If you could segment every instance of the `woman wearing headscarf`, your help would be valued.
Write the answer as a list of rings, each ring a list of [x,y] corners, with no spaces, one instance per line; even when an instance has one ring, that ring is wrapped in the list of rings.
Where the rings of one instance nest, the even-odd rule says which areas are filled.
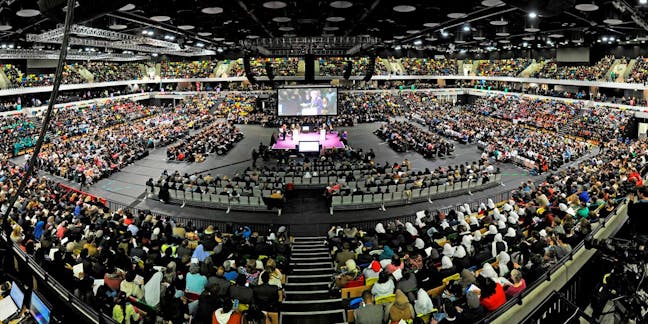
[[[382,223],[377,223],[375,227],[375,232],[378,234],[385,234],[386,232],[384,227]]]
[[[503,251],[506,252],[508,251],[508,245],[503,239],[502,234],[498,233],[494,236],[494,239],[491,245],[491,247],[492,257],[496,257],[499,253]]]
[[[499,274],[500,277],[506,277],[514,266],[512,262],[511,263],[511,258],[509,254],[503,251],[502,250],[497,257],[498,266]]]
[[[441,264],[442,262],[441,270],[439,271],[442,278],[445,278],[451,276],[457,272],[456,268],[453,263],[450,257],[446,256],[444,256],[443,255]]]
[[[376,298],[393,294],[395,289],[395,284],[391,274],[385,271],[379,273],[378,281],[372,286],[371,291]]]
[[[446,256],[451,257],[454,255],[455,251],[456,248],[452,247],[453,246],[449,243],[445,243],[443,247],[442,255]]]
[[[503,239],[508,245],[509,246],[513,247],[518,245],[519,241],[517,233],[514,228],[510,227],[509,227]]]
[[[418,236],[418,231],[411,222],[407,222],[405,225],[405,229],[411,236],[416,237]]]
[[[377,260],[373,260],[369,265],[368,267],[363,270],[363,274],[365,278],[365,280],[371,278],[378,278],[382,270],[382,268],[380,264]]]
[[[510,285],[511,283],[506,278],[502,277],[499,276],[490,263],[485,263],[482,268],[481,273],[480,271],[480,276],[491,279],[492,280],[502,285]]]
[[[494,225],[489,225],[488,230],[484,235],[482,239],[484,242],[489,243],[493,242],[495,235],[499,233],[496,226]]]
[[[419,289],[417,292],[416,299],[414,305],[414,309],[417,315],[423,315],[431,313],[434,309],[434,306],[429,296],[425,290]]]
[[[453,264],[454,264],[458,272],[462,271],[462,270],[470,267],[470,260],[467,256],[466,252],[463,246],[464,245],[459,245],[458,247],[457,245],[455,252],[452,257]]]
[[[461,245],[464,247],[466,254],[470,257],[474,256],[475,250],[472,244],[473,239],[472,235],[466,235],[462,237],[462,241]]]
[[[479,225],[479,221],[475,215],[471,215],[469,218],[470,223],[469,223],[471,232],[472,231],[476,231],[475,230],[479,229],[480,223]]]
[[[404,321],[413,320],[416,315],[413,307],[410,303],[406,295],[400,290],[396,290],[395,295],[395,300],[388,308],[389,323],[393,324],[397,324],[402,320]]]

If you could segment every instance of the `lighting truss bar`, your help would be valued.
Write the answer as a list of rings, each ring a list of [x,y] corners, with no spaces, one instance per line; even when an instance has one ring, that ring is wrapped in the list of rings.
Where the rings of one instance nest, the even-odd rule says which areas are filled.
[[[260,48],[267,49],[272,55],[299,54],[338,55],[343,55],[351,49],[360,45],[361,48],[365,48],[370,47],[379,43],[381,39],[374,37],[363,37],[355,36],[353,37],[345,36],[325,37],[292,37],[270,38],[247,40],[242,40],[240,43],[243,48],[250,50],[257,50]]]
[[[94,60],[117,61],[136,61],[148,59],[148,56],[140,55],[135,55],[116,53],[77,52],[70,52],[67,57],[68,60]],[[6,49],[0,50],[0,59],[52,59],[50,60],[58,59],[59,51],[50,51],[27,49]]]

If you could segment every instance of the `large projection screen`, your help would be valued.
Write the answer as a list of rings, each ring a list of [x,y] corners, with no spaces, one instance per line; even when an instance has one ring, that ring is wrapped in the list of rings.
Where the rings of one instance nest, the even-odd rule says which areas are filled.
[[[278,107],[277,116],[304,116],[337,115],[337,88],[329,87],[301,87],[297,88],[288,88],[278,89]]]

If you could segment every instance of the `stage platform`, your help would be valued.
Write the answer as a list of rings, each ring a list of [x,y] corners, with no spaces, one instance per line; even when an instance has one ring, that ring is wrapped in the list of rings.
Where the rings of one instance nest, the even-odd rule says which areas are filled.
[[[290,135],[287,135],[285,141],[279,138],[272,148],[278,150],[292,149],[296,149],[299,141],[320,141],[320,133],[310,132],[312,133],[305,133],[299,134],[298,141],[294,141]],[[323,147],[327,149],[334,148],[344,148],[344,144],[343,144],[338,136],[337,131],[332,133],[327,133],[325,141],[320,143]]]

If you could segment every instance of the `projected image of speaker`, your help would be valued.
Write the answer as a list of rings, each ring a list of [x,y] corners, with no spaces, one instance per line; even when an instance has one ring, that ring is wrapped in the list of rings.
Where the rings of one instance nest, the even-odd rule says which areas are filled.
[[[323,87],[297,87],[295,88],[285,88],[279,89],[277,94],[278,98],[277,113],[278,116],[304,116],[337,115],[338,111],[337,104],[337,88]]]

